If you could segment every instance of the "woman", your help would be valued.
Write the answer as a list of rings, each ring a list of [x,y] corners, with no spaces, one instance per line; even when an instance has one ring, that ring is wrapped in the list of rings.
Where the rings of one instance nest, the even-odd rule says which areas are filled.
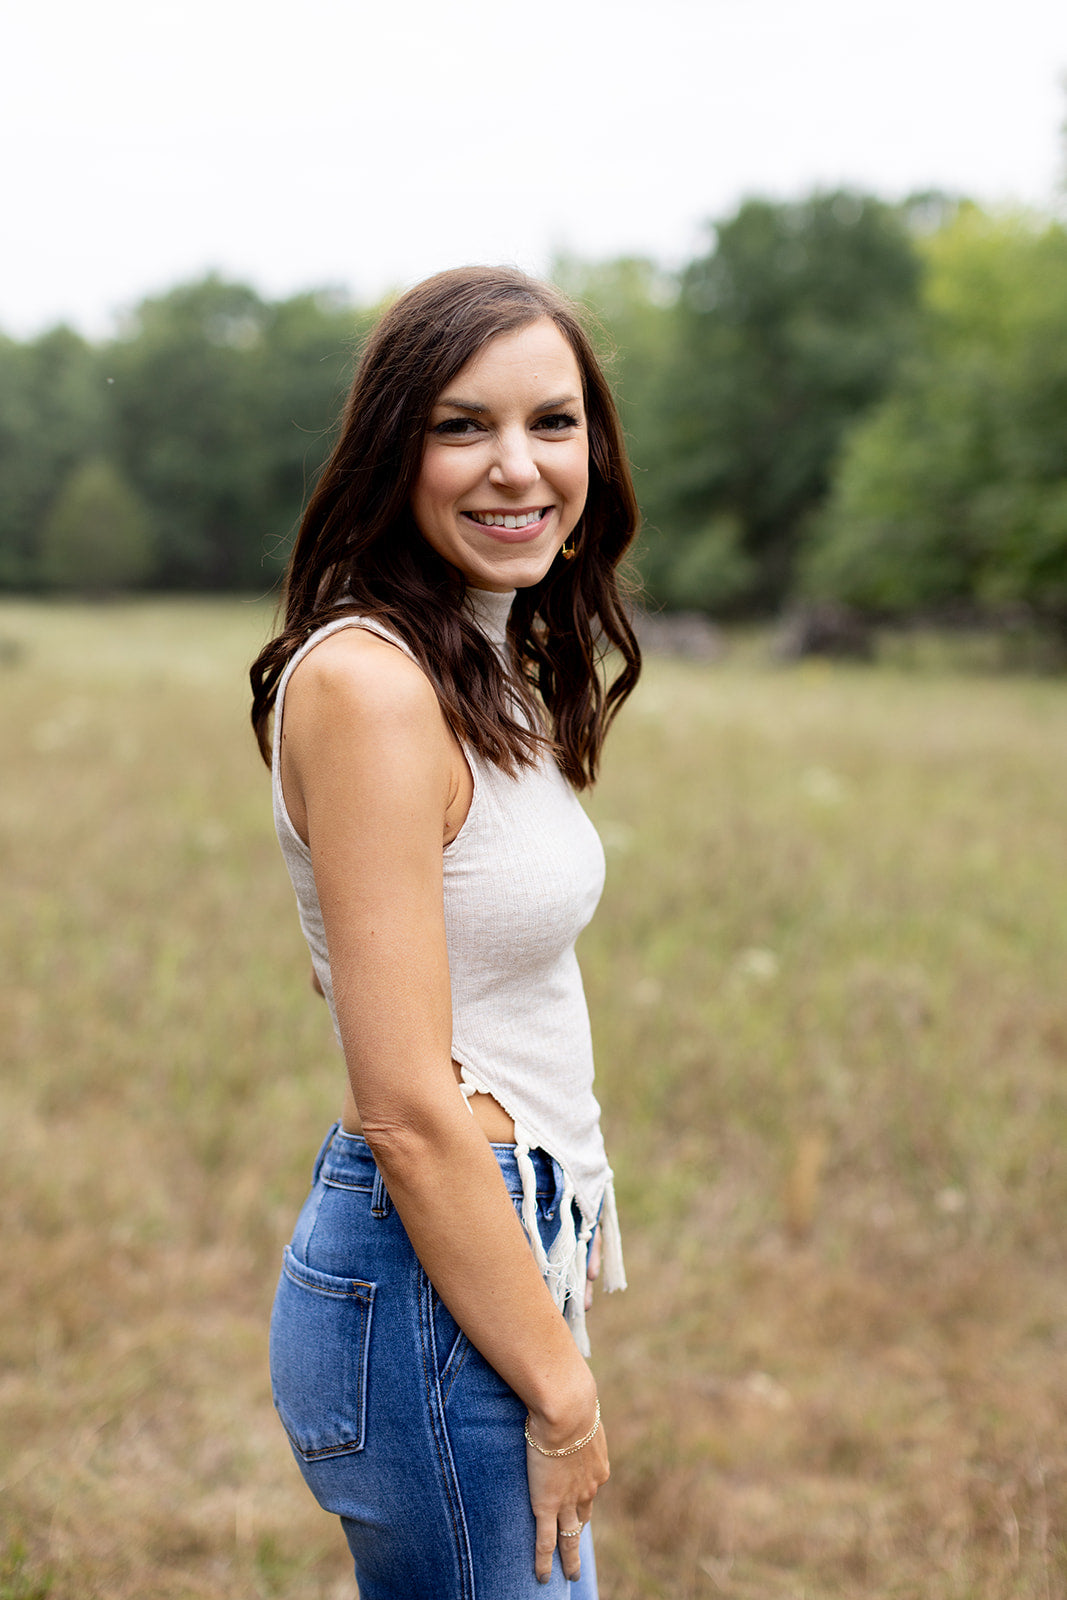
[[[607,725],[637,679],[640,653],[621,606],[614,571],[635,533],[637,511],[613,401],[582,328],[560,295],[515,270],[475,268],[443,273],[414,288],[386,313],[366,347],[346,406],[341,434],[305,514],[287,577],[285,627],[252,668],[254,728],[272,765],[276,823],[316,972],[349,1069],[341,1121],[328,1135],[281,1274],[272,1322],[271,1361],[276,1403],[307,1482],[323,1505],[341,1516],[364,1600],[520,1600],[539,1583],[587,1600],[597,1594],[589,1515],[609,1462],[584,1330],[585,1289],[602,1241],[606,1287],[625,1286],[610,1173],[600,1135],[588,1023],[573,944],[601,893],[603,852],[574,792],[593,781]],[[612,650],[615,680],[603,683],[599,663]]]

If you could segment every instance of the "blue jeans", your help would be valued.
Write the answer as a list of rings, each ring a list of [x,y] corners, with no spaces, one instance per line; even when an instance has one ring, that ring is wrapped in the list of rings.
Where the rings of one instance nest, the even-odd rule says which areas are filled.
[[[420,1265],[365,1142],[334,1126],[318,1155],[312,1187],[285,1255],[271,1322],[270,1359],[275,1403],[306,1481],[323,1508],[339,1514],[353,1556],[361,1600],[597,1600],[591,1529],[581,1535],[581,1580],[570,1585],[555,1555],[550,1584],[540,1585],[534,1575],[535,1526],[527,1489],[523,1402],[460,1332]],[[534,1151],[539,1229],[547,1250],[557,1230],[562,1171],[544,1152]],[[511,1145],[493,1145],[506,1185],[518,1209],[522,1186]]]

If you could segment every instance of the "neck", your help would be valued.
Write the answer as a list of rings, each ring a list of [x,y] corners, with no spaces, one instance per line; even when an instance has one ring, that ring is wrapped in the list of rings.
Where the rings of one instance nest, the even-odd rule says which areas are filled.
[[[464,599],[464,605],[488,639],[495,644],[502,644],[506,641],[508,620],[515,596],[515,591],[499,592],[468,587]]]

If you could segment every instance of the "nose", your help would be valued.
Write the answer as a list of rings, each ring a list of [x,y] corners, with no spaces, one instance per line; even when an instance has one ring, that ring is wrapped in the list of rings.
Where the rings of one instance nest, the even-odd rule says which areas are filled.
[[[516,491],[525,490],[537,482],[540,475],[532,450],[532,443],[524,426],[500,432],[495,458],[490,468],[489,479],[496,486]]]

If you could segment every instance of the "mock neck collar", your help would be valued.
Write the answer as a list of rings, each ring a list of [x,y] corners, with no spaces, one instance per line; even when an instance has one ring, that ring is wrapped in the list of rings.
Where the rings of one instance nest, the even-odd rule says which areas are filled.
[[[481,630],[492,643],[501,645],[506,642],[508,621],[516,591],[512,590],[503,593],[475,588],[468,585],[464,599],[464,605]]]

